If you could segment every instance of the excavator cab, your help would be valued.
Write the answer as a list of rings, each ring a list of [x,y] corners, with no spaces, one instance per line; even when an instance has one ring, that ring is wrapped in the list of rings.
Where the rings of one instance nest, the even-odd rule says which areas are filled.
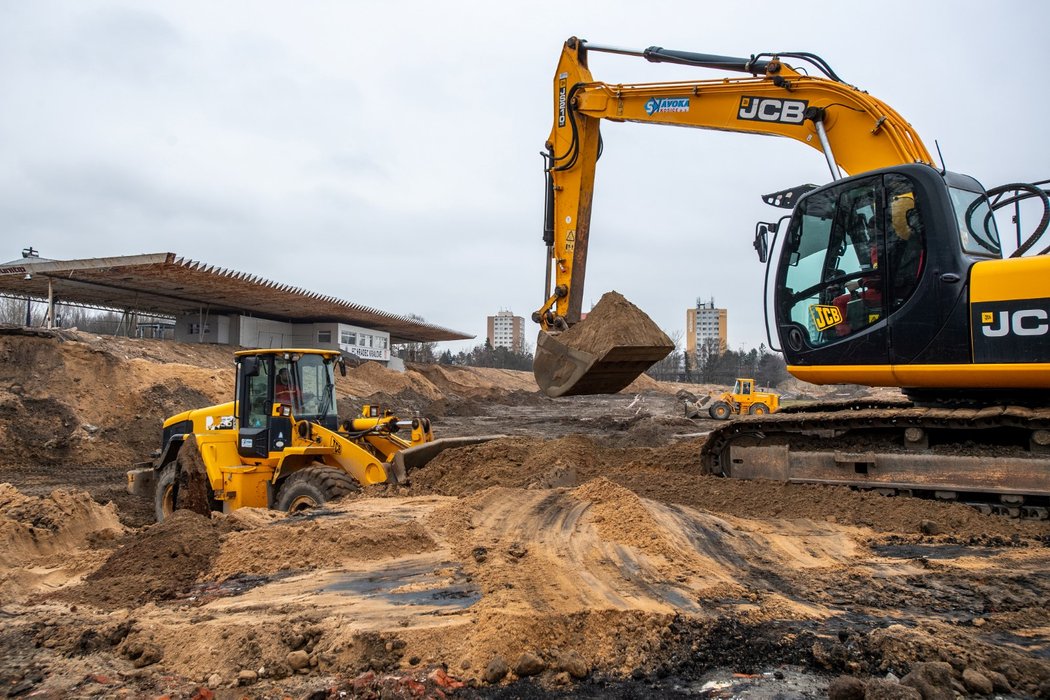
[[[850,383],[912,387],[934,387],[941,383],[979,387],[986,381],[977,374],[989,369],[974,364],[982,346],[990,345],[989,317],[977,315],[972,304],[983,296],[1007,298],[1006,286],[1018,277],[1044,289],[1047,258],[1004,260],[986,191],[972,178],[919,164],[906,164],[840,180],[808,193],[798,203],[782,240],[776,242],[771,257],[776,331],[792,374],[813,383]],[[1023,327],[1013,345],[1027,347],[1019,356],[1034,357],[1044,351],[1033,349],[1045,336]],[[930,368],[951,365],[951,373]],[[1005,342],[1001,353],[1012,352]]]

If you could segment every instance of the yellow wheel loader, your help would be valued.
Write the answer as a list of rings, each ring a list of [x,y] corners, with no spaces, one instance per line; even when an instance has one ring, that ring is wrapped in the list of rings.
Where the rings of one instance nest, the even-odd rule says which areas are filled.
[[[153,497],[158,523],[180,506],[206,513],[213,510],[227,512],[243,507],[273,508],[290,512],[311,509],[375,483],[406,483],[408,471],[424,464],[446,448],[485,441],[491,437],[472,437],[435,440],[429,419],[420,416],[405,421],[377,406],[365,406],[360,417],[340,422],[336,409],[334,371],[337,366],[345,376],[345,365],[338,351],[307,349],[264,349],[235,352],[237,370],[234,402],[184,412],[168,418],[163,424],[161,449],[155,460],[128,472],[128,491],[139,496]]]
[[[725,420],[734,414],[740,414],[763,415],[776,412],[779,408],[779,395],[772,392],[759,391],[755,385],[755,380],[750,378],[737,378],[732,392],[723,392],[718,398],[708,409],[709,417],[720,420]]]

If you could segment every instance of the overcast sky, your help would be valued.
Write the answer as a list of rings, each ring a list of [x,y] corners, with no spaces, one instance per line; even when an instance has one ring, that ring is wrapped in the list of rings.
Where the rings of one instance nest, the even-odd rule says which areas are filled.
[[[0,1],[0,260],[11,260],[30,244],[50,259],[166,252],[257,275],[477,335],[474,342],[446,344],[453,352],[484,340],[486,316],[505,309],[527,318],[542,302],[544,276],[542,148],[552,120],[551,83],[562,43],[570,36],[637,49],[652,46],[738,56],[764,52],[807,51],[821,55],[843,79],[886,101],[911,122],[932,152],[938,141],[948,168],[975,176],[986,186],[1049,178],[1047,129],[1050,2],[724,2],[306,2]],[[607,122],[594,202],[585,308],[613,288],[642,308],[668,333],[684,332],[686,311],[700,297],[728,310],[730,348],[765,343],[761,295],[763,270],[752,249],[754,223],[783,213],[760,203],[759,195],[803,183],[829,180],[823,156],[793,140]],[[590,62],[595,79],[613,83],[717,77],[708,71],[595,53]]]

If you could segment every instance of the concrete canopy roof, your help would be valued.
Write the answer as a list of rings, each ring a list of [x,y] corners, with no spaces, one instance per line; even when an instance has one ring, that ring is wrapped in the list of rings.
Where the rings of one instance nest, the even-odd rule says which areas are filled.
[[[302,289],[273,282],[250,274],[219,268],[168,253],[60,261],[29,257],[0,265],[0,293],[47,299],[50,282],[56,301],[170,316],[179,316],[203,310],[210,314],[240,314],[287,322],[341,322],[390,333],[392,343],[445,341],[470,339],[474,336]]]

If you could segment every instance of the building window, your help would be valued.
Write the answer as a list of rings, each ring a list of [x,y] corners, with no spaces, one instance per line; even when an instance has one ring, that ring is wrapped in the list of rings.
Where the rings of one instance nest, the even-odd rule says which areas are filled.
[[[342,330],[340,336],[342,344],[352,345],[356,345],[357,340],[356,337],[356,333],[351,331]]]
[[[317,343],[331,343],[331,331],[329,330],[317,331]]]

